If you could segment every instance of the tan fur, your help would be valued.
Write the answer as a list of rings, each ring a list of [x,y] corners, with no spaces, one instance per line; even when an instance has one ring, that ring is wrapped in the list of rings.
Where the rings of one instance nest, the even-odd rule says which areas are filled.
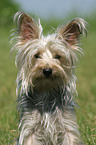
[[[15,19],[17,23],[17,32],[15,37],[11,37],[13,42],[15,39],[15,44],[12,49],[17,51],[16,60],[16,65],[18,69],[17,84],[18,107],[21,114],[20,126],[19,127],[20,131],[20,135],[17,141],[17,145],[78,145],[82,144],[79,133],[75,115],[74,107],[76,107],[76,103],[74,102],[74,98],[76,94],[76,77],[74,72],[77,59],[78,61],[78,54],[82,51],[77,45],[80,39],[80,35],[84,33],[86,29],[85,26],[85,22],[83,19],[79,18],[73,20],[66,25],[61,27],[57,29],[57,32],[51,35],[44,37],[42,33],[42,27],[39,20],[38,24],[34,19],[23,13],[19,12],[15,15]]]

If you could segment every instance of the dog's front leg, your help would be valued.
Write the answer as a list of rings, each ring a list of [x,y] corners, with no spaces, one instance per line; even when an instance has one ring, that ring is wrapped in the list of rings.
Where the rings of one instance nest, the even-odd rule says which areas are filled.
[[[64,114],[62,122],[63,126],[65,126],[65,131],[63,139],[62,145],[81,145],[81,141],[79,132],[77,123],[76,122],[76,118],[75,114],[74,109],[72,110],[68,108],[66,108],[64,112]]]
[[[20,125],[21,123],[20,128],[20,134],[17,145],[40,145],[42,144],[38,143],[38,138],[37,140],[38,132],[37,134],[38,130],[39,126],[40,128],[41,117],[40,113],[36,110],[33,111],[28,113],[29,112],[25,113],[24,114],[21,120],[21,121]]]
[[[30,136],[26,138],[23,145],[43,145],[42,142],[38,141],[35,135],[36,134],[31,134]]]

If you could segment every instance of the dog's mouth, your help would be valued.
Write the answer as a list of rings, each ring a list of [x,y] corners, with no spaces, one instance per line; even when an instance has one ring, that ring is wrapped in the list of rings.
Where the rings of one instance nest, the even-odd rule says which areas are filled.
[[[60,86],[59,87],[64,85],[64,81],[60,76],[52,75],[53,74],[50,75],[48,71],[47,73],[49,74],[44,75],[41,77],[36,78],[34,81],[34,87],[38,89],[40,90],[38,91],[46,90],[44,91],[49,90],[50,90],[56,87],[56,86]]]
[[[50,76],[48,75],[46,76],[39,77],[34,80],[34,83],[38,84],[36,83],[41,84],[43,81],[43,84],[48,84],[50,82],[51,83],[57,80],[58,79],[60,79],[56,77],[58,76],[51,76],[53,75]],[[44,83],[45,82],[47,83]]]
[[[34,75],[32,78],[32,83],[35,88],[39,88],[39,90],[46,89],[44,90],[49,89],[50,91],[50,89],[55,87],[56,86],[61,86],[66,84],[67,82],[68,84],[68,78],[66,74],[67,73],[65,73],[62,71],[58,71],[55,69],[53,69],[49,67],[50,68],[45,68],[41,69],[38,73],[37,71],[37,75]]]

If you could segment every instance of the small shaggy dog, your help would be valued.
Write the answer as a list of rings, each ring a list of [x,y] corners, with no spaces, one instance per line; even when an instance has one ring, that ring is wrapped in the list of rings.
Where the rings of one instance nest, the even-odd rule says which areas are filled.
[[[13,47],[12,46],[12,51],[17,51],[16,58],[16,65],[18,70],[17,83],[18,108],[21,115],[19,128],[20,130],[20,134],[17,140],[16,145],[81,145],[82,143],[78,129],[78,126],[76,122],[75,111],[76,104],[74,100],[76,93],[76,77],[74,72],[76,67],[76,63],[78,59],[80,52],[82,53],[82,49],[78,47],[79,41],[80,36],[85,34],[86,31],[85,22],[83,19],[79,18],[74,19],[67,24],[62,26],[57,29],[56,33],[47,36],[43,36],[42,31],[42,27],[40,23],[40,19],[37,23],[35,20],[24,13],[20,12],[17,12],[14,18],[17,24],[15,36],[12,37],[15,43]]]

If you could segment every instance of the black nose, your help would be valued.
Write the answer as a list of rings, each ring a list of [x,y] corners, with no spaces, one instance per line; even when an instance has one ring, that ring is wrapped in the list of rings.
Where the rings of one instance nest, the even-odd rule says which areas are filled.
[[[52,73],[52,69],[50,68],[46,69],[43,69],[43,73],[46,78],[49,78],[50,77]]]

